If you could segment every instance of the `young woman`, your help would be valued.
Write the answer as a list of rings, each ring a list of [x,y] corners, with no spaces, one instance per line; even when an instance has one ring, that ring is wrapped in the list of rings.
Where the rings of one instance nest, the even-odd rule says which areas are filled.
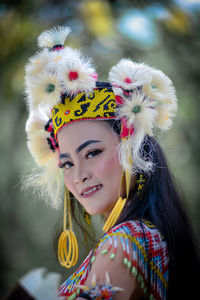
[[[78,258],[78,245],[72,226],[72,216],[78,214],[77,209],[83,207],[89,215],[103,214],[105,218],[104,233],[100,240],[81,265],[60,287],[60,294],[69,299],[190,299],[196,290],[199,273],[199,264],[189,224],[175,187],[173,179],[168,168],[163,152],[153,136],[156,128],[165,132],[171,125],[171,119],[177,107],[175,92],[171,80],[160,71],[143,64],[124,59],[111,69],[109,76],[110,83],[96,82],[96,73],[90,62],[81,56],[79,52],[63,45],[69,32],[69,28],[57,28],[41,34],[38,40],[42,50],[30,60],[26,68],[26,84],[27,100],[30,113],[27,123],[28,145],[31,152],[41,170],[29,179],[41,189],[42,195],[47,199],[52,198],[55,207],[60,199],[61,173],[64,180],[64,224],[58,247],[58,257],[61,264],[66,267],[75,266]],[[67,228],[67,214],[69,229]]]

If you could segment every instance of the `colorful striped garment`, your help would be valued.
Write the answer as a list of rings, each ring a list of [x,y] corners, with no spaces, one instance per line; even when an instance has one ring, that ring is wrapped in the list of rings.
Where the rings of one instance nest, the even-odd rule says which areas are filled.
[[[168,278],[168,267],[169,261],[166,242],[164,241],[163,237],[156,227],[146,220],[139,220],[137,221],[128,221],[120,224],[114,227],[102,237],[97,245],[89,254],[75,273],[70,276],[60,287],[60,295],[65,296],[70,300],[75,299],[80,294],[80,290],[76,285],[83,285],[88,277],[92,264],[95,260],[97,254],[106,255],[110,255],[110,257],[113,261],[117,250],[117,244],[121,241],[124,257],[122,262],[126,268],[128,268],[131,274],[135,276],[146,298],[152,300],[167,300]],[[108,248],[101,250],[101,249],[105,242],[109,242]]]

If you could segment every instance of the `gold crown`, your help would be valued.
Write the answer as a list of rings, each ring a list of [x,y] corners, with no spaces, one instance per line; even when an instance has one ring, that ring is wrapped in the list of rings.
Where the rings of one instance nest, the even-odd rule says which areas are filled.
[[[115,96],[111,88],[98,88],[86,94],[85,92],[77,94],[75,97],[69,96],[65,97],[62,102],[54,106],[52,110],[52,117],[54,128],[54,132],[56,138],[57,134],[61,128],[69,123],[79,120],[94,119],[96,120],[101,119],[111,119],[115,118],[115,109],[116,107]]]

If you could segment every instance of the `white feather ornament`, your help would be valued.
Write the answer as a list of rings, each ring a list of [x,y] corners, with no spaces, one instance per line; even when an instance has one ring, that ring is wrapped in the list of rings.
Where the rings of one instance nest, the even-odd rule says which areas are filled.
[[[148,157],[141,157],[141,147],[146,135],[153,136],[153,129],[157,127],[158,128],[164,131],[170,128],[172,122],[171,118],[175,109],[176,109],[176,105],[164,104],[147,97],[142,93],[138,92],[134,92],[129,98],[124,98],[124,103],[117,108],[116,114],[119,119],[125,118],[127,122],[127,127],[129,128],[134,127],[134,133],[121,141],[119,148],[119,154],[121,163],[124,169],[134,174],[143,171],[147,173],[151,172],[154,166],[151,160],[150,153]],[[131,158],[133,163],[131,166],[128,154],[131,148]]]
[[[38,178],[38,183],[40,186],[40,197],[44,198],[48,204],[50,203],[52,207],[58,209],[61,203],[62,203],[63,195],[62,196],[63,188],[64,184],[62,178],[61,180],[62,174],[62,172],[60,168],[58,168],[59,158],[59,152],[57,151],[50,157],[49,158],[48,163],[43,170],[39,175],[37,178]]]
[[[60,205],[63,198],[63,187],[64,185],[62,177],[62,172],[60,168],[58,168],[59,158],[59,152],[57,151],[49,158],[48,163],[46,163],[44,167],[39,166],[31,170],[31,173],[27,175],[24,179],[23,186],[24,189],[28,190],[32,189],[35,199],[44,199],[47,204],[51,204],[52,207],[57,209]]]
[[[146,96],[165,103],[172,103],[177,101],[176,99],[175,90],[173,86],[172,81],[163,72],[159,70],[155,70],[155,69],[143,63],[136,63],[129,59],[121,59],[117,65],[111,68],[109,75],[109,79],[111,83],[120,87],[124,90],[129,90],[137,88],[142,86],[143,91]],[[123,94],[121,92],[119,95]]]
[[[143,85],[151,82],[151,77],[152,75],[148,66],[142,63],[136,63],[129,59],[121,59],[118,63],[117,65],[112,67],[109,73],[109,81],[114,85],[121,87],[125,90],[131,90]]]
[[[95,73],[95,69],[92,66],[90,61],[84,57],[80,56],[79,52],[72,50],[74,51],[68,51],[68,55],[58,64],[58,79],[61,85],[63,91],[67,93],[76,94],[79,92],[90,92],[95,86],[96,79],[91,76]]]
[[[130,136],[129,138],[125,139],[123,139],[119,145],[118,151],[119,155],[119,159],[121,164],[123,167],[123,169],[133,174],[135,174],[138,172],[145,171],[143,172],[150,173],[153,169],[153,164],[150,157],[146,157],[142,158],[140,152],[141,146],[144,141],[144,132],[143,128],[139,128],[138,130],[134,132],[134,136]],[[130,149],[131,151],[131,155],[132,165],[130,165],[130,161],[128,153],[130,153]]]
[[[38,131],[33,134],[28,134],[28,139],[27,144],[30,152],[38,166],[43,166],[47,164],[50,158],[54,156],[55,154],[50,148],[47,141],[47,137],[49,137],[49,136],[48,132],[42,131]]]
[[[52,29],[42,32],[38,38],[38,46],[42,48],[42,47],[46,47],[51,48],[56,45],[60,45],[64,46],[65,41],[67,37],[71,31],[69,27],[61,26],[57,26]]]
[[[153,135],[152,131],[156,117],[157,117],[158,113],[156,109],[157,102],[152,100],[151,99],[146,97],[143,93],[136,92],[131,95],[128,99],[124,98],[124,104],[120,106],[119,107],[116,111],[116,114],[119,119],[124,118],[127,120],[127,124],[129,128],[133,125],[135,131],[140,130],[138,129],[143,128],[144,133],[149,135]]]
[[[26,91],[29,96],[30,96],[28,100],[30,100],[33,102],[29,104],[33,109],[37,109],[39,105],[42,105],[47,104],[52,107],[53,106],[58,102],[60,101],[60,98],[61,88],[57,78],[57,76],[53,75],[45,70],[42,72],[37,76],[27,76],[27,82],[28,82]]]
[[[30,58],[27,63],[25,68],[26,74],[30,76],[34,75],[35,76],[41,73],[46,65],[47,64],[48,64],[51,59],[51,57],[50,52],[46,49],[43,50],[39,52],[35,55]]]
[[[177,101],[176,99],[175,90],[173,86],[172,82],[169,78],[169,77],[159,70],[155,70],[151,67],[151,71],[152,77],[151,82],[147,84],[145,83],[143,86],[143,92],[148,96],[164,103],[169,103],[169,104],[173,103]]]
[[[27,134],[29,134],[33,133],[37,131],[44,130],[44,128],[46,124],[48,121],[48,117],[44,115],[41,115],[41,113],[37,111],[32,111],[26,123],[26,130]]]
[[[177,107],[176,103],[173,104],[175,105],[172,105],[164,104],[158,107],[157,108],[158,115],[155,121],[155,125],[160,129],[164,131],[166,131],[171,128],[172,122],[172,117],[174,117],[176,113]]]

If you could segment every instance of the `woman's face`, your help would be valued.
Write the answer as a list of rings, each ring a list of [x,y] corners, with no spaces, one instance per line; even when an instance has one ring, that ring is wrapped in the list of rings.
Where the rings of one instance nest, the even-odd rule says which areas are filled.
[[[64,171],[64,180],[67,188],[84,207],[89,214],[93,215],[105,213],[108,214],[111,210],[118,199],[118,194],[120,186],[122,173],[122,168],[119,162],[117,151],[117,147],[119,144],[119,137],[112,132],[110,126],[106,122],[100,121],[79,121],[64,127],[58,135],[58,140],[60,151],[60,161]],[[124,192],[124,186],[122,189],[122,195]]]

